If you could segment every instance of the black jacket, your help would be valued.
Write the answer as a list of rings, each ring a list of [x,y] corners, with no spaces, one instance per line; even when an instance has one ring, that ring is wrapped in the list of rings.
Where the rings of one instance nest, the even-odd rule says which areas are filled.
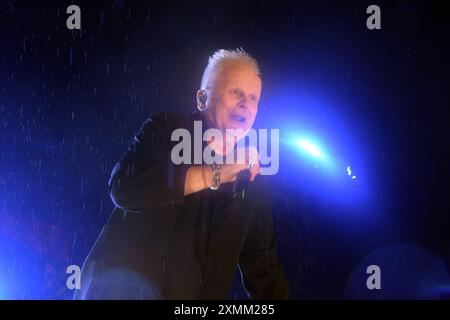
[[[249,185],[243,198],[232,196],[232,183],[223,184],[218,191],[204,190],[184,197],[185,176],[189,165],[173,165],[170,156],[172,147],[179,142],[171,142],[171,134],[174,129],[186,127],[192,134],[194,120],[202,120],[202,115],[198,113],[184,115],[163,113],[148,120],[143,124],[126,153],[113,169],[109,185],[110,196],[116,206],[84,264],[81,279],[81,289],[75,293],[76,299],[227,299],[235,270],[239,266],[247,292],[255,299],[283,299],[288,297],[288,286],[277,259],[270,189],[266,176],[259,176]],[[203,120],[203,130],[207,129]]]

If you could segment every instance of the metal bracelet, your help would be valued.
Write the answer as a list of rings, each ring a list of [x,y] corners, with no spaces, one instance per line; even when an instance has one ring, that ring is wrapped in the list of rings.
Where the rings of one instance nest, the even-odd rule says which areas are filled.
[[[218,190],[221,184],[220,177],[221,170],[221,166],[215,163],[213,163],[212,166],[212,179],[213,181],[211,186],[210,187],[211,190]]]

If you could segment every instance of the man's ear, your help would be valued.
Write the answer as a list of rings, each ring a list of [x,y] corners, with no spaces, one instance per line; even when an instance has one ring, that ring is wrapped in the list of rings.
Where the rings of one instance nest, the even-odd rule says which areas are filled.
[[[199,91],[198,89],[196,96],[197,104],[197,108],[201,111],[202,111],[206,110],[207,106],[206,103],[207,100],[206,91],[205,89],[200,89]]]

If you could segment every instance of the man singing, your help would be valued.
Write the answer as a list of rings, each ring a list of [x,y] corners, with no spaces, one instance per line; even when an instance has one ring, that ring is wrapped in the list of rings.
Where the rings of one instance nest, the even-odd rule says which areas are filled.
[[[109,192],[115,207],[83,266],[80,289],[75,294],[75,299],[227,299],[237,265],[240,271],[245,289],[252,299],[286,299],[289,295],[288,286],[277,258],[275,237],[272,216],[271,192],[268,177],[260,174],[261,170],[258,163],[225,164],[174,164],[171,154],[176,142],[171,139],[173,131],[182,127],[193,133],[195,121],[202,121],[203,129],[213,128],[219,130],[225,139],[227,129],[238,129],[247,133],[252,127],[257,113],[261,90],[261,78],[257,62],[243,50],[219,50],[210,57],[202,77],[201,88],[197,92],[197,111],[190,114],[161,113],[144,122],[124,156],[114,167],[109,182]],[[201,151],[207,146],[223,157],[234,149],[241,136],[231,142],[214,139],[205,142]],[[240,180],[243,172],[247,173],[245,191],[236,193],[236,182]],[[246,152],[251,160],[249,147]]]

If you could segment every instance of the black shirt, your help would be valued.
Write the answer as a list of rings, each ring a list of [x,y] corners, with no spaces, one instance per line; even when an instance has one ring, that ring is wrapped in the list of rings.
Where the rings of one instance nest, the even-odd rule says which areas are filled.
[[[201,112],[186,115],[161,113],[144,122],[126,153],[113,169],[109,185],[110,196],[116,206],[84,264],[81,279],[81,289],[75,294],[75,298],[102,299],[227,299],[237,265],[239,266],[245,288],[252,299],[283,299],[288,297],[288,286],[277,259],[275,237],[273,225],[270,185],[267,176],[257,176],[254,182],[249,183],[245,193],[237,197],[233,197],[232,183],[225,183],[216,191],[206,189],[184,197],[184,183],[189,164],[174,165],[171,159],[171,149],[179,141],[171,141],[171,133],[178,128],[186,128],[193,135],[194,120],[203,120]],[[207,129],[205,120],[202,129]]]

